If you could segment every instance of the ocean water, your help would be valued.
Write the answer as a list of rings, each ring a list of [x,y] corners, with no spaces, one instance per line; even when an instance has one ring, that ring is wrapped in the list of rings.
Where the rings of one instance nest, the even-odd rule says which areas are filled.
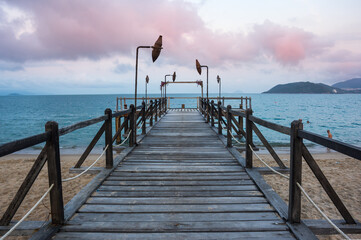
[[[361,95],[356,94],[329,95],[325,94],[223,94],[223,96],[234,97],[248,96],[252,98],[253,115],[266,120],[289,127],[293,120],[303,119],[304,129],[313,132],[326,136],[329,128],[335,139],[357,146],[361,148]],[[116,97],[129,97],[133,95],[122,95],[60,95],[38,96],[0,96],[0,144],[23,138],[43,132],[45,123],[50,120],[59,122],[59,128],[82,121],[103,115],[106,108],[116,109]],[[102,124],[100,123],[88,127],[60,137],[61,153],[81,153],[90,142]],[[285,149],[289,143],[289,137],[262,127],[258,127],[272,145],[280,150]],[[170,103],[172,107],[179,108],[184,103],[187,107],[197,107],[196,99],[172,99]],[[41,145],[20,151],[19,153],[38,153],[43,145]],[[93,152],[98,154],[104,145],[104,139],[100,139]],[[226,100],[225,105],[239,107],[239,100]],[[197,94],[168,94],[168,96],[181,97],[197,97]],[[305,142],[313,150],[323,150],[318,145]],[[149,94],[148,97],[160,97],[156,94]],[[218,94],[209,94],[210,97],[216,97]],[[260,142],[254,134],[255,142]],[[133,102],[128,100],[128,106]]]

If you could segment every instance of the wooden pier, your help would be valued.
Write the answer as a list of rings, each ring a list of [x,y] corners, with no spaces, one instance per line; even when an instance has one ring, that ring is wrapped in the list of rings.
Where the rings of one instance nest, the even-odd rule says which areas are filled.
[[[355,220],[333,188],[304,144],[303,139],[319,144],[357,159],[361,160],[361,149],[357,147],[303,130],[302,122],[298,120],[292,122],[290,127],[284,126],[253,116],[250,98],[240,98],[239,108],[226,107],[222,102],[228,99],[222,98],[216,103],[212,100],[197,97],[197,108],[168,108],[170,99],[160,98],[144,102],[139,106],[130,105],[128,109],[113,111],[106,109],[104,115],[68,126],[59,129],[57,122],[47,122],[43,133],[0,145],[0,157],[42,143],[44,147],[0,220],[0,234],[11,235],[32,235],[31,239],[205,239],[317,239],[315,234],[354,233],[361,233],[361,224]],[[301,219],[302,158],[306,162],[342,217],[342,220],[333,220],[334,226],[330,226],[330,221]],[[13,221],[14,216],[46,162],[48,166],[49,188],[44,195],[50,193],[50,204],[51,220],[46,222],[36,221]],[[69,179],[62,179],[60,165],[61,163],[59,137],[98,123],[103,123],[72,170],[80,174]],[[77,195],[64,206],[62,194],[62,182],[78,177],[90,169],[81,166],[103,134],[105,142],[104,146],[105,164],[104,168],[93,168],[88,173],[98,174]],[[265,137],[257,126],[261,126],[290,136],[290,168],[286,167]],[[258,167],[253,167],[253,157],[256,147],[252,140],[254,132],[279,166],[271,169]],[[289,180],[289,200],[286,204],[264,180],[261,174],[278,173]],[[127,145],[120,154],[114,155],[113,146],[114,142]],[[242,138],[245,157],[232,145]],[[112,126],[114,122],[116,127],[114,132]]]
[[[289,239],[294,238],[284,221],[277,216],[274,209],[237,161],[224,146],[215,133],[196,110],[183,111],[179,110],[171,110],[148,134],[139,144],[94,192],[86,202],[77,212],[72,219],[61,228],[55,239],[233,239],[251,238],[272,239]]]

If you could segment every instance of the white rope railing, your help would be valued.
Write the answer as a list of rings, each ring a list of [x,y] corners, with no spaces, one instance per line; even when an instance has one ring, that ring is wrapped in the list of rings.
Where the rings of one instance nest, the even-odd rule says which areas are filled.
[[[334,224],[327,216],[316,204],[307,193],[303,187],[297,182],[296,184],[300,189],[305,196],[306,198],[317,210],[326,220],[328,223],[334,227],[336,231],[340,233],[345,239],[350,240],[352,239],[347,236],[347,235]]]
[[[232,137],[237,143],[241,145],[242,143],[237,140],[233,135],[231,131],[229,129],[229,132]]]
[[[109,145],[107,145],[101,154],[89,167],[79,174],[73,177],[68,178],[66,179],[62,179],[62,182],[65,182],[73,180],[79,177],[85,173],[93,167],[100,159],[104,154],[106,151]]]
[[[331,221],[327,216],[316,204],[307,193],[303,187],[297,181],[296,184],[300,189],[305,196],[306,198],[316,209],[326,220],[330,225],[346,239],[348,240],[352,240],[346,234]],[[283,174],[275,170],[271,167],[264,161],[263,161],[253,149],[250,145],[249,146],[252,151],[260,161],[264,164],[271,170],[277,174],[285,178],[289,179],[289,176]]]
[[[259,157],[259,156],[254,150],[251,146],[250,144],[249,146],[251,150],[260,161],[265,165],[272,171],[281,176],[287,179],[289,179],[289,176],[288,176],[277,171],[270,166],[264,161]]]
[[[52,184],[44,194],[32,208],[16,223],[7,233],[0,238],[0,240],[4,240],[7,237],[23,222],[33,211],[42,201],[51,190],[54,186],[54,184]]]
[[[120,146],[124,144],[128,139],[129,138],[132,131],[133,130],[130,130],[127,137],[126,138],[123,142],[117,145],[114,146]]]
[[[146,121],[144,121],[142,125],[139,127],[136,128],[138,129],[142,129],[142,128]]]

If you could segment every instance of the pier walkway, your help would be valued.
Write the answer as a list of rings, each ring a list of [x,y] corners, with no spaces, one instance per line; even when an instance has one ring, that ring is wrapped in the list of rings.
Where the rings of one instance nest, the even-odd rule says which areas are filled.
[[[289,239],[294,238],[289,229],[251,179],[243,168],[222,143],[218,136],[204,120],[197,110],[179,110],[171,109],[152,129],[137,146],[104,181],[71,219],[60,230],[53,239],[214,239],[246,239],[250,238],[271,239]]]

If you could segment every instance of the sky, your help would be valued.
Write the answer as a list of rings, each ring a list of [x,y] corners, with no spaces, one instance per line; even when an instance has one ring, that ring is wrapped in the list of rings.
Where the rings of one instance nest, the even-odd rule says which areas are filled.
[[[152,46],[160,34],[163,38],[163,48],[158,59],[153,64],[150,49],[139,49],[138,93],[143,93],[145,88],[145,76],[149,75],[148,93],[160,93],[160,83],[167,74],[177,73],[177,81],[189,81],[202,80],[206,83],[206,72],[203,67],[201,76],[196,70],[195,60],[209,67],[209,93],[218,93],[217,74],[221,78],[222,92],[233,93],[259,93],[265,91],[278,84],[302,81],[331,84],[361,76],[361,0],[288,0],[259,0],[255,1],[247,0],[106,0],[102,1],[94,0],[20,0],[12,1],[0,0],[0,95],[12,93],[31,94],[117,94],[134,93],[136,48],[140,46]],[[200,93],[200,88],[195,84],[174,84],[167,87],[167,93]]]

